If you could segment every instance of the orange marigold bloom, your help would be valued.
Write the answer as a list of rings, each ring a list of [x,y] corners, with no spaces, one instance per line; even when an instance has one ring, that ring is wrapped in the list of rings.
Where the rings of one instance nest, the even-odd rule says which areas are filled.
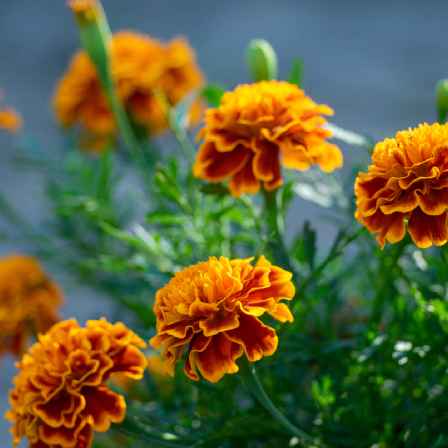
[[[433,245],[440,246],[448,241],[447,213],[448,207],[448,124],[422,124],[416,128],[398,132],[394,138],[389,138],[377,144],[372,155],[372,162],[367,171],[359,173],[355,185],[357,208],[355,217],[373,233],[382,247],[386,242],[395,243],[401,241],[405,235],[407,229],[414,243],[421,248],[427,248]]]
[[[326,121],[323,115],[332,115],[332,109],[325,105],[318,105],[297,86],[286,82],[274,81],[265,81],[252,84],[240,85],[234,90],[223,95],[220,106],[206,111],[205,126],[200,132],[198,137],[203,140],[194,167],[195,176],[213,182],[219,182],[230,179],[230,190],[234,196],[258,192],[261,183],[267,191],[275,190],[283,183],[280,164],[289,169],[306,170],[315,163],[324,171],[329,172],[342,166],[342,154],[338,147],[325,141],[332,133],[324,127]]]
[[[179,38],[165,44],[142,34],[124,31],[114,35],[111,44],[111,65],[112,75],[115,81],[118,95],[133,120],[152,134],[160,133],[168,127],[166,101],[174,106],[202,84],[203,77],[196,63],[194,52],[184,39]],[[78,124],[91,141],[94,136],[92,148],[96,149],[116,135],[117,131],[115,120],[104,95],[93,63],[84,51],[80,51],[74,57],[66,73],[58,85],[54,98],[54,108],[58,119],[62,125],[68,127]],[[95,140],[100,142],[100,145],[95,144]]]
[[[15,387],[10,394],[11,409],[6,416],[13,424],[12,432],[15,447],[24,436],[28,439],[31,448],[88,448],[92,445],[93,431],[106,432],[112,423],[120,423],[125,416],[126,406],[124,398],[107,387],[106,382],[112,374],[122,373],[132,379],[142,379],[146,365],[146,359],[141,350],[146,344],[122,323],[111,324],[104,320],[88,321],[85,327],[81,327],[75,320],[67,320],[54,325],[48,333],[39,336],[39,340],[24,356],[18,365],[20,370],[14,380]]]
[[[264,356],[272,355],[277,349],[278,339],[274,329],[262,323],[260,318],[265,312],[281,322],[292,321],[293,317],[288,307],[279,301],[284,299],[291,300],[296,292],[291,280],[292,274],[278,267],[272,265],[262,256],[254,267],[249,259],[238,259],[230,260],[224,257],[217,258],[212,257],[207,261],[191,266],[176,274],[169,283],[157,292],[154,310],[157,320],[157,335],[151,339],[151,343],[156,349],[161,349],[168,371],[173,374],[175,364],[186,351],[187,357],[184,369],[187,376],[194,380],[199,380],[199,372],[207,381],[218,382],[226,373],[235,373],[239,370],[235,361],[244,354],[252,362],[260,360]]]
[[[62,293],[56,284],[51,281],[34,258],[18,255],[12,255],[0,259],[0,353],[9,352],[19,357],[25,349],[30,338],[34,333],[47,331],[53,324],[59,320],[58,309],[62,302]]]
[[[10,108],[0,109],[0,128],[8,131],[14,133],[21,129],[22,125],[22,119],[18,113],[14,109]]]

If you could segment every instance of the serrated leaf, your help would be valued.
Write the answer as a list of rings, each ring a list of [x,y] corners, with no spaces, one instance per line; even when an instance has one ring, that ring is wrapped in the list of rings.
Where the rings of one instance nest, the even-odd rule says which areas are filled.
[[[221,184],[215,184],[211,183],[209,184],[205,184],[200,187],[200,191],[208,195],[219,196],[226,196],[230,194],[228,189],[225,185]]]

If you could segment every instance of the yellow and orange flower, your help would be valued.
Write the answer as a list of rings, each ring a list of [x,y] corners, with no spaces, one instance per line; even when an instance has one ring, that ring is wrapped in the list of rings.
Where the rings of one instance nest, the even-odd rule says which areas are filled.
[[[53,324],[59,320],[58,309],[62,303],[62,293],[56,284],[51,281],[34,258],[18,255],[11,255],[0,259],[0,354],[7,352],[20,356],[25,349],[29,340],[33,334],[47,331]]]
[[[22,118],[14,109],[10,108],[4,108],[0,110],[0,129],[6,130],[12,133],[15,133],[21,129],[22,125]]]
[[[104,320],[88,321],[85,327],[81,327],[74,319],[57,323],[44,335],[39,336],[39,340],[24,356],[18,364],[19,372],[13,381],[15,386],[10,395],[11,408],[6,417],[13,423],[12,431],[14,446],[18,445],[23,437],[27,438],[31,448],[89,448],[92,444],[93,432],[106,432],[112,424],[121,422],[125,418],[126,408],[124,397],[114,392],[105,385],[111,374],[121,373],[132,379],[142,379],[146,366],[146,359],[141,350],[146,344],[122,323],[112,324]]]
[[[114,35],[111,42],[111,69],[119,98],[135,123],[141,126],[150,134],[160,133],[168,127],[167,116],[167,103],[174,106],[203,84],[203,77],[197,65],[194,52],[184,39],[179,38],[165,44],[145,35],[124,31]],[[116,136],[117,128],[114,118],[101,87],[94,65],[84,51],[80,51],[74,57],[66,73],[58,85],[54,98],[54,107],[57,118],[62,125],[67,127],[79,125],[94,149],[100,150],[104,147],[104,143]],[[192,119],[197,117],[197,105],[192,112]]]
[[[448,240],[448,124],[422,124],[416,128],[398,132],[394,138],[389,138],[377,144],[372,155],[372,162],[367,171],[359,173],[355,185],[357,208],[355,217],[375,235],[382,248],[386,242],[397,243],[403,239],[407,230],[415,244],[420,248],[427,248],[433,245],[440,246],[445,244]]]
[[[274,81],[265,81],[252,84],[240,85],[234,90],[223,95],[220,106],[206,111],[205,126],[197,137],[203,140],[194,167],[195,176],[211,182],[230,180],[229,188],[235,197],[247,193],[257,193],[262,185],[268,191],[277,189],[282,183],[281,165],[287,168],[299,170],[306,170],[316,163],[323,171],[330,172],[342,166],[343,160],[342,154],[338,147],[327,142],[327,138],[331,136],[331,132],[325,128],[326,120],[322,115],[332,115],[332,109],[325,105],[318,105],[297,86],[286,82]]]
[[[236,373],[239,369],[235,361],[243,355],[252,363],[272,354],[277,350],[278,339],[274,329],[261,322],[260,317],[266,313],[281,322],[293,321],[293,317],[288,307],[280,300],[291,300],[296,292],[291,280],[292,274],[270,263],[262,256],[254,266],[251,259],[232,259],[211,257],[208,261],[191,266],[178,273],[162,288],[157,292],[154,310],[157,320],[157,335],[151,339],[151,344],[161,351],[168,371],[173,375],[175,363],[186,353],[187,358],[184,368],[186,375],[193,380],[199,380],[199,374],[210,382],[217,382],[226,374]]]

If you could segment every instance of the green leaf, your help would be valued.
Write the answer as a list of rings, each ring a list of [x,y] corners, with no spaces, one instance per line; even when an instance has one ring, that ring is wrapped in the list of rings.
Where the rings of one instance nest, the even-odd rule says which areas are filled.
[[[100,162],[100,168],[96,190],[96,195],[100,202],[109,202],[111,195],[111,190],[112,164],[112,156],[110,151],[106,151],[101,155]]]
[[[293,255],[297,261],[308,265],[311,271],[314,270],[317,250],[317,246],[316,239],[317,239],[315,230],[310,225],[309,221],[306,221],[301,232],[294,242],[293,247]]]
[[[146,214],[146,219],[148,223],[162,225],[181,225],[185,224],[185,217],[177,215],[170,211],[154,211]]]
[[[204,184],[200,187],[200,191],[205,194],[215,196],[227,196],[230,194],[228,188],[223,184],[219,183],[213,184],[215,183],[211,183],[209,184]]]
[[[298,85],[300,87],[302,87],[304,71],[304,62],[301,58],[297,58],[293,60],[293,61],[291,70],[289,74],[288,80],[290,83]]]
[[[216,84],[209,84],[203,88],[201,92],[202,97],[205,99],[210,106],[217,107],[220,105],[221,99],[225,92],[225,90],[220,86]]]

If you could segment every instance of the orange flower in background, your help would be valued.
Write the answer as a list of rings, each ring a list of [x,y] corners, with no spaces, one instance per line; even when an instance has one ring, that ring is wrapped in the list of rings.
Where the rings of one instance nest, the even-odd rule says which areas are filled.
[[[239,370],[235,360],[244,355],[251,363],[272,354],[277,350],[278,339],[274,329],[262,323],[260,317],[266,313],[281,322],[293,321],[293,317],[288,307],[280,300],[291,300],[296,292],[291,280],[292,274],[278,267],[272,265],[262,256],[254,266],[251,259],[238,259],[230,260],[224,257],[217,258],[212,257],[207,261],[191,266],[176,274],[169,283],[157,292],[154,310],[157,320],[157,335],[151,339],[151,343],[156,349],[161,349],[165,364],[169,372],[173,375],[175,363],[186,353],[187,358],[184,368],[186,375],[194,380],[199,380],[199,374],[209,381],[217,382],[227,373],[235,373]]]
[[[88,321],[85,327],[80,327],[76,320],[67,320],[54,325],[47,334],[40,336],[38,341],[24,356],[18,364],[19,371],[14,380],[15,387],[10,394],[11,409],[7,414],[7,419],[13,423],[12,433],[15,447],[23,437],[27,438],[31,447],[40,448],[89,448],[92,444],[93,432],[106,432],[112,423],[119,423],[125,418],[126,406],[124,397],[114,392],[105,385],[111,374],[123,374],[132,379],[142,379],[146,366],[146,359],[141,350],[146,344],[122,323],[111,324],[104,320]]]
[[[21,129],[22,125],[22,119],[18,113],[14,109],[10,108],[4,108],[0,110],[0,129],[2,129],[14,133]]]
[[[407,230],[415,244],[420,248],[427,248],[433,245],[440,246],[445,244],[448,240],[447,214],[448,208],[448,124],[422,124],[416,128],[398,132],[394,138],[389,138],[377,144],[372,155],[372,162],[367,171],[359,173],[355,185],[355,189],[357,208],[355,216],[369,231],[375,234],[378,242],[383,247],[386,242],[395,243],[403,239]]]
[[[25,349],[29,340],[33,334],[47,331],[53,324],[59,320],[58,309],[62,303],[62,294],[57,285],[48,278],[37,261],[30,257],[17,255],[0,258],[0,353],[9,352],[19,357]]]
[[[281,165],[289,169],[306,170],[315,164],[328,173],[342,166],[343,160],[342,154],[338,147],[325,141],[332,133],[324,127],[326,121],[323,115],[332,115],[332,109],[325,105],[318,105],[297,86],[286,82],[274,81],[265,81],[252,84],[240,85],[234,90],[223,95],[220,106],[206,111],[205,126],[198,135],[202,142],[194,167],[195,176],[211,182],[231,181],[229,185],[232,195],[237,196],[246,193],[257,193],[262,185],[267,191],[276,190],[282,183]]]
[[[118,95],[134,122],[144,128],[150,134],[157,134],[167,129],[167,103],[174,106],[203,84],[203,77],[196,63],[194,52],[184,39],[177,39],[165,44],[142,34],[130,32],[121,32],[114,35],[111,42],[111,65],[112,75],[115,81]],[[89,141],[91,149],[102,150],[106,142],[114,138],[117,133],[117,126],[102,89],[93,64],[85,52],[80,50],[74,57],[66,73],[58,85],[54,98],[54,107],[57,118],[64,127],[79,125],[85,135],[84,141]]]

